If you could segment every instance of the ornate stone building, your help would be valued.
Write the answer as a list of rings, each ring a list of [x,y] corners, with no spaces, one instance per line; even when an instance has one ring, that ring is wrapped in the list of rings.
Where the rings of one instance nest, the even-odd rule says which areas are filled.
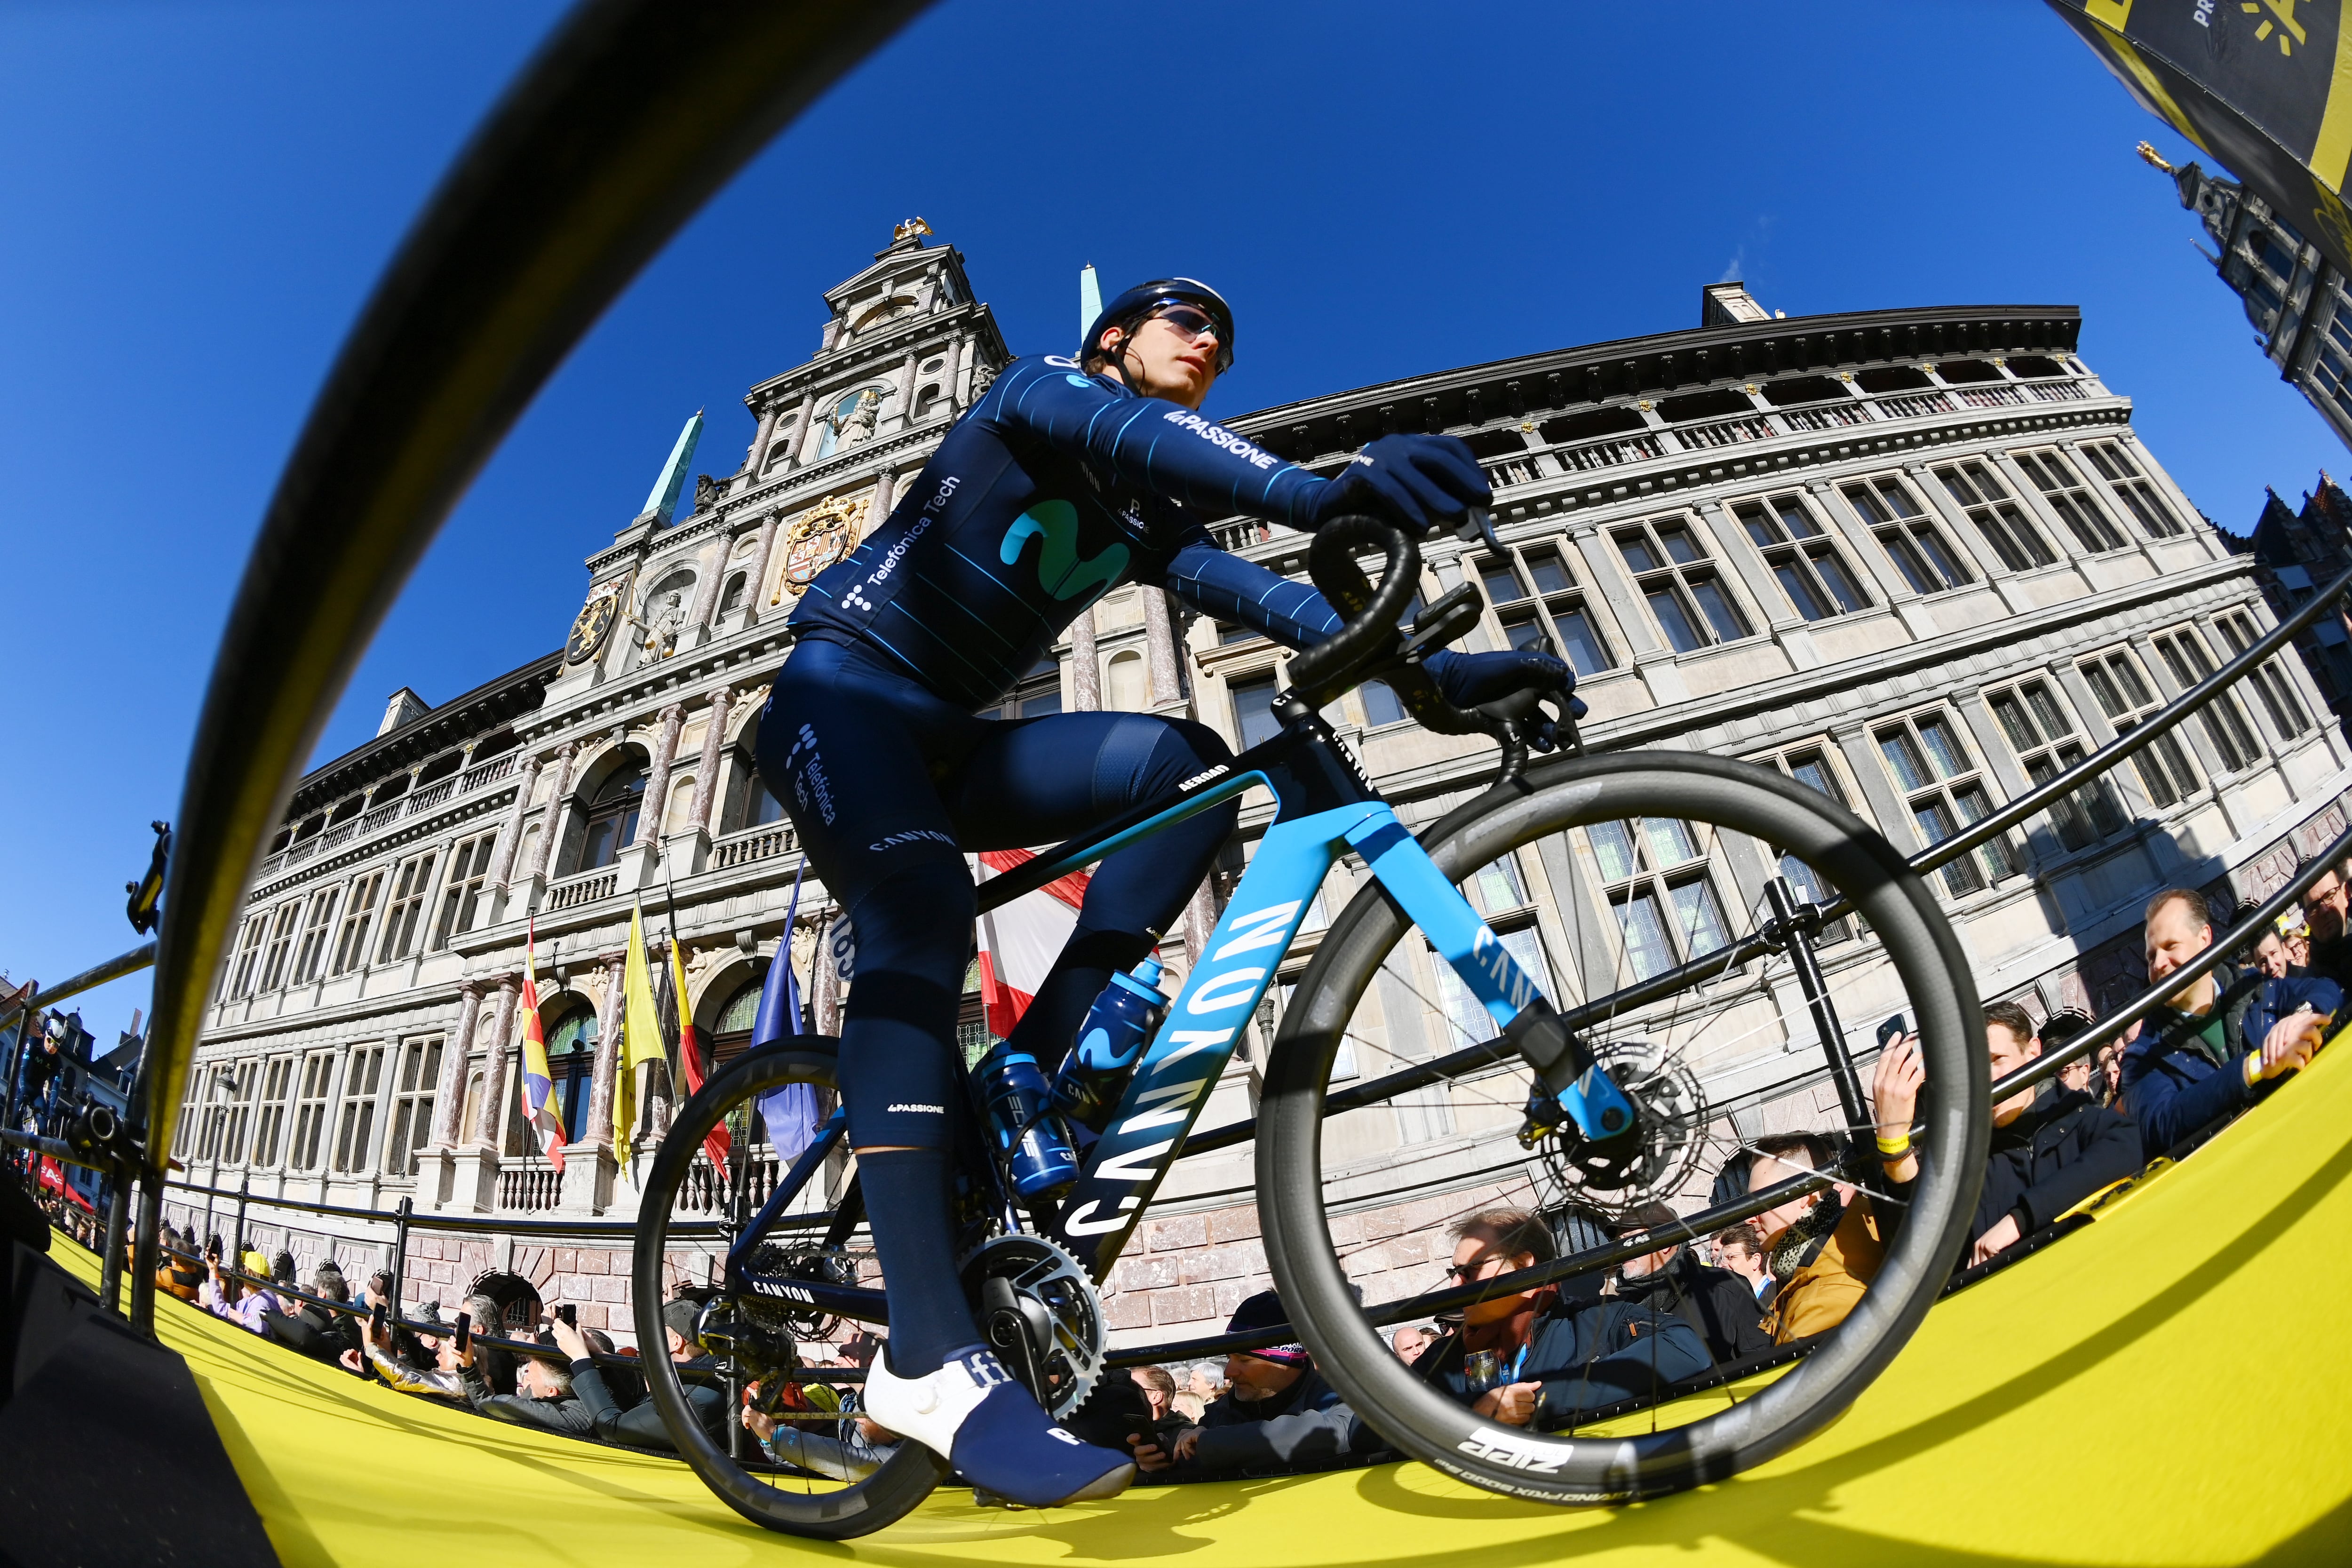
[[[567,647],[436,709],[396,700],[385,734],[306,777],[259,879],[205,1035],[180,1152],[195,1181],[252,1184],[256,1230],[295,1237],[298,1255],[382,1247],[389,1227],[268,1210],[262,1196],[584,1221],[635,1213],[611,1145],[620,962],[632,900],[675,899],[693,1018],[725,1055],[742,1047],[764,966],[788,952],[828,1031],[842,996],[823,887],[803,887],[797,930],[783,927],[799,859],[792,831],[751,768],[749,737],[797,589],[875,521],[1009,355],[958,254],[908,225],[871,266],[831,291],[818,353],[747,395],[757,430],[738,472],[698,484],[688,516],[642,515],[588,559],[585,605]],[[1271,450],[1329,472],[1379,434],[1442,429],[1468,438],[1495,482],[1503,554],[1433,541],[1425,593],[1475,579],[1488,604],[1472,646],[1517,645],[1548,626],[1579,668],[1592,746],[1684,748],[1752,758],[1831,789],[1906,848],[1919,848],[2109,740],[2273,622],[2248,573],[2132,432],[2131,406],[2074,353],[2078,312],[2065,307],[1938,307],[1781,320],[1729,284],[1707,290],[1699,328],[1462,368],[1332,395],[1229,421]],[[2095,1000],[2132,973],[2140,900],[2167,880],[2254,890],[2342,822],[2352,755],[2304,671],[2282,661],[2263,689],[2189,726],[2095,795],[1941,874],[1981,990],[2042,1010]],[[1286,652],[1132,587],[1108,595],[1003,704],[1007,716],[1097,707],[1192,714],[1244,745],[1267,723]],[[1473,1084],[1357,1113],[1331,1155],[1355,1211],[1339,1223],[1356,1273],[1375,1299],[1435,1284],[1433,1222],[1528,1181],[1492,1168],[1496,1139]],[[1128,1342],[1215,1329],[1244,1292],[1264,1286],[1245,1149],[1185,1161],[1110,1283],[1113,1322]],[[486,1271],[625,1331],[625,1251],[586,1237],[543,1246],[422,1238],[410,1253],[413,1289],[446,1299]],[[1420,731],[1377,685],[1343,698],[1333,717],[1410,823],[1425,823],[1485,784],[1492,747]],[[1773,993],[1790,1025],[1707,1070],[1708,1099],[1740,1132],[1817,1121],[1827,1091],[1805,1063],[1802,1005]],[[1560,912],[1590,905],[1626,933],[1652,889],[1569,846],[1525,856],[1507,922],[1542,950],[1572,941]],[[560,1180],[518,1126],[513,1082],[526,915],[536,921],[541,1016],[571,1144]],[[1344,1070],[1368,1076],[1454,1043],[1443,976],[1400,973],[1360,1018]],[[1236,842],[1165,952],[1175,971],[1264,828],[1265,808],[1246,806]],[[1286,574],[1304,572],[1305,539],[1236,519],[1215,524],[1223,543]],[[1264,1038],[1235,1060],[1202,1125],[1249,1114]],[[1334,914],[1362,870],[1344,866],[1310,929]],[[633,1142],[660,1137],[668,1104],[652,1092]],[[1260,1020],[1269,1031],[1309,935]]]

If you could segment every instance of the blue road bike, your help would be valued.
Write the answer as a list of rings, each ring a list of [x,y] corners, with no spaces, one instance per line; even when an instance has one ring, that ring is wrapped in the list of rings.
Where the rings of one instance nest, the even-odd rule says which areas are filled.
[[[1040,1205],[1019,1200],[1000,1156],[975,1144],[961,1162],[968,1247],[962,1280],[1001,1358],[1058,1417],[1081,1410],[1108,1363],[1102,1286],[1177,1162],[1255,1142],[1259,1226],[1292,1331],[1196,1342],[1192,1357],[1298,1337],[1356,1412],[1395,1449],[1489,1489],[1561,1503],[1604,1503],[1658,1494],[1732,1474],[1819,1429],[1885,1365],[1919,1321],[1962,1245],[1990,1114],[1977,1003],[1960,947],[1932,895],[1893,847],[1841,804],[1825,758],[1784,771],[1692,752],[1582,754],[1571,716],[1523,697],[1473,712],[1446,704],[1419,662],[1476,623],[1477,589],[1457,587],[1399,629],[1421,582],[1417,546],[1402,531],[1356,518],[1318,531],[1309,572],[1348,621],[1336,637],[1291,660],[1276,736],[1150,804],[982,885],[982,909],[994,908],[1191,815],[1261,789],[1276,805],[1255,854],[1068,1191]],[[1929,1081],[1920,1112],[1926,1164],[1868,1295],[1811,1353],[1679,1424],[1592,1436],[1557,1415],[1521,1428],[1480,1418],[1391,1353],[1381,1326],[1455,1313],[1478,1298],[1577,1278],[1809,1195],[1863,1171],[1766,1168],[1753,1188],[1745,1131],[1795,1101],[1803,1125],[1864,1130],[1870,1119],[1844,1019],[1902,1016],[1919,1035]],[[715,1192],[728,1231],[701,1332],[730,1402],[722,1437],[695,1419],[680,1370],[654,1355],[647,1380],[682,1454],[730,1506],[769,1529],[834,1539],[866,1534],[901,1518],[945,1477],[944,1465],[913,1441],[872,1447],[827,1411],[779,1407],[784,1390],[810,1378],[795,1351],[844,1321],[886,1324],[885,1295],[855,1242],[864,1214],[853,1176],[825,1214],[790,1213],[842,1145],[838,1112],[764,1193],[753,1184],[753,1107],[784,1085],[833,1086],[835,1041],[798,1036],[734,1060],[681,1108],[646,1176],[633,1279],[640,1343],[661,1344],[660,1304],[680,1271],[668,1232],[688,1191]],[[1582,1247],[1529,1271],[1367,1305],[1351,1287],[1349,1215],[1404,1196],[1458,1195],[1466,1214],[1503,1191],[1551,1215],[1610,1220],[1653,1198],[1706,1209],[1649,1237]],[[1381,679],[1425,730],[1494,736],[1504,752],[1494,785],[1415,836],[1319,713],[1350,686]],[[1194,1126],[1275,984],[1291,985],[1248,1121],[1202,1131]],[[771,1458],[735,1426],[735,1403],[747,1386],[782,1419]],[[1335,921],[1313,930],[1318,895],[1343,858],[1362,885]],[[724,1171],[699,1151],[720,1124],[734,1130]],[[1569,754],[1531,769],[1531,749],[1556,736]],[[1357,553],[1385,557],[1375,587]]]

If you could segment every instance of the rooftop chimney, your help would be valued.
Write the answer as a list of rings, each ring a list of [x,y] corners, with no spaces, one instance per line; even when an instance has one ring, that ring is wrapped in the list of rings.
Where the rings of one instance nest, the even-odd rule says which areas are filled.
[[[380,737],[421,718],[430,711],[430,707],[410,689],[404,687],[389,697],[385,712],[377,732]]]
[[[1732,280],[1703,288],[1702,326],[1728,325],[1771,320],[1773,315],[1753,299],[1741,281]]]

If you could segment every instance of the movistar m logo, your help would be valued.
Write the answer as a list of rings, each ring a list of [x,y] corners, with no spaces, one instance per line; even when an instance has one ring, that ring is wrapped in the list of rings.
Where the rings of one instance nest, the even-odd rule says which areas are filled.
[[[1056,601],[1067,601],[1093,589],[1101,593],[1117,584],[1130,556],[1126,543],[1113,543],[1093,558],[1082,561],[1077,556],[1078,521],[1075,509],[1068,501],[1055,500],[1040,503],[1013,521],[1003,541],[999,557],[1006,566],[1017,563],[1030,537],[1038,537],[1044,542],[1036,563],[1040,584]]]

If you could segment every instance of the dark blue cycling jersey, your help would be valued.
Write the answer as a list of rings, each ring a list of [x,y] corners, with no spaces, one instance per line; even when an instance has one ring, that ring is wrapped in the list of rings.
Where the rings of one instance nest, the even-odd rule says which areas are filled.
[[[1083,374],[1075,360],[1047,355],[1014,361],[944,439],[907,496],[855,552],[814,580],[790,620],[804,635],[863,641],[885,650],[928,689],[971,710],[992,704],[1045,656],[1063,629],[1104,593],[1126,582],[1169,588],[1206,614],[1244,623],[1292,647],[1308,647],[1337,629],[1340,620],[1318,593],[1217,548],[1202,520],[1242,512],[1302,528],[1326,480],[1171,402],[1137,394],[1111,376]]]

